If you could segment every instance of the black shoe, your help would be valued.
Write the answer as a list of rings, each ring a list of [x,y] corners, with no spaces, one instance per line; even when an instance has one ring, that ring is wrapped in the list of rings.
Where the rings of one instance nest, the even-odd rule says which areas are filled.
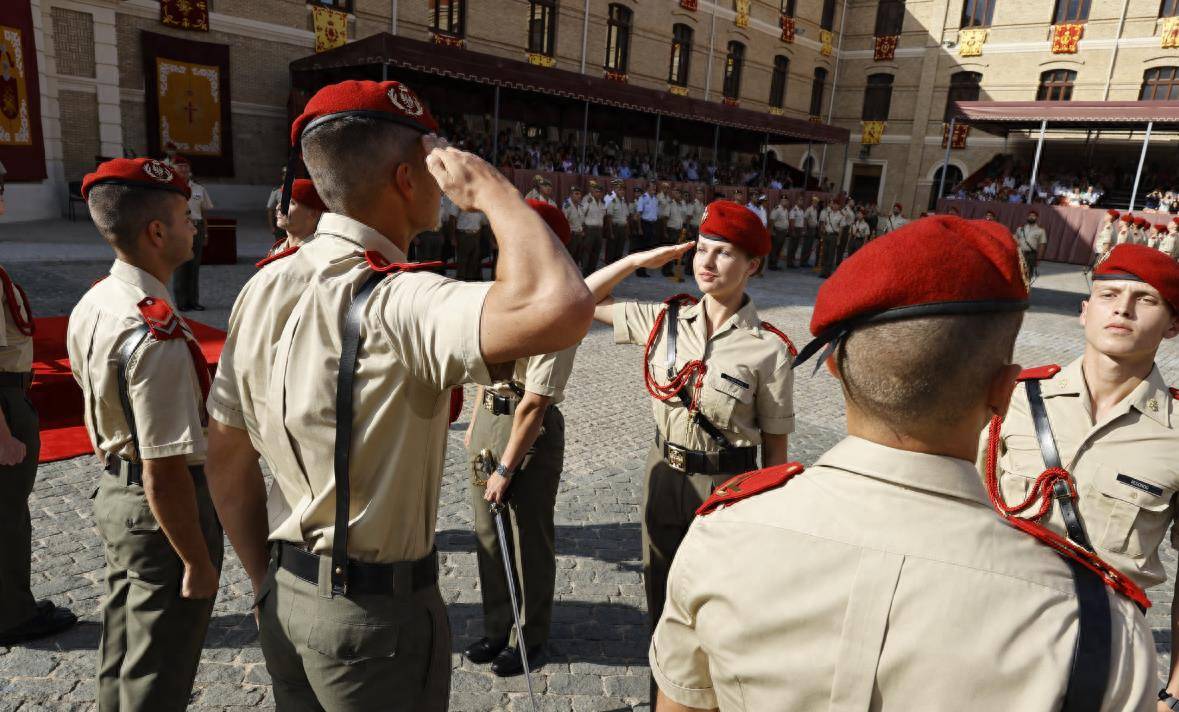
[[[56,634],[69,628],[78,622],[77,616],[67,608],[57,606],[48,601],[38,601],[37,606],[37,611],[31,619],[0,633],[0,646],[8,646]]]
[[[524,669],[518,649],[513,646],[504,649],[491,663],[491,670],[497,677],[508,677],[522,674]],[[544,663],[544,645],[533,646],[528,651],[528,662],[530,670],[535,670]]]
[[[190,307],[192,310],[199,311],[205,311],[206,307],[200,304],[195,304]]]
[[[466,648],[463,654],[467,659],[476,664],[485,664],[490,662],[498,656],[504,650],[507,645],[507,640],[496,642],[492,641],[485,637]]]

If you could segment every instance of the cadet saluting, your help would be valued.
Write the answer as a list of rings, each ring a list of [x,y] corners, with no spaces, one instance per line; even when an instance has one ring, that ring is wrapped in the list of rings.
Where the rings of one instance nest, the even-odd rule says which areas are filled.
[[[615,301],[609,296],[614,286],[638,267],[658,268],[694,247],[690,244],[660,248],[637,254],[593,274],[586,280],[598,302],[595,319],[613,325],[616,343],[645,345],[643,368],[648,391],[652,395],[657,437],[647,459],[643,522],[643,560],[648,610],[654,626],[664,605],[667,571],[698,507],[718,485],[732,475],[756,468],[758,445],[763,465],[785,463],[788,435],[794,428],[790,342],[782,333],[761,319],[744,289],[770,250],[770,237],[757,215],[737,203],[718,199],[705,209],[692,268],[698,288],[705,294],[701,302],[680,294],[665,305]]]
[[[589,325],[592,303],[579,272],[558,240],[506,179],[489,164],[432,137],[437,124],[414,93],[399,82],[347,81],[320,89],[292,127],[291,136],[328,208],[314,241],[256,273],[238,297],[211,398],[210,480],[219,513],[255,590],[262,646],[279,708],[346,710],[444,710],[447,704],[451,663],[449,625],[438,588],[434,539],[452,387],[474,381],[489,385],[488,365],[563,350],[580,341]],[[462,209],[484,211],[501,245],[494,283],[460,283],[403,265],[410,238],[437,225],[442,190]],[[274,472],[269,525],[259,452]]]
[[[721,486],[701,509],[672,566],[664,612],[648,655],[661,692],[659,712],[714,708],[798,712],[817,710],[1065,710],[1141,711],[1149,707],[1156,670],[1149,628],[1134,604],[1146,605],[1143,592],[1095,557],[1066,547],[1056,556],[1054,535],[1037,525],[996,518],[973,463],[979,431],[990,415],[1005,412],[1019,367],[1010,360],[1027,299],[1014,242],[1001,224],[939,216],[909,224],[868,244],[849,258],[820,289],[810,327],[817,338],[800,353],[799,364],[817,351],[843,387],[849,435],[806,472],[796,463],[739,476]]]

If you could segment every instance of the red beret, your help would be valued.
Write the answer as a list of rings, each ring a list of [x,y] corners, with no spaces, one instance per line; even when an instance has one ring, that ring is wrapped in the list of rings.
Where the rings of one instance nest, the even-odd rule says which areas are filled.
[[[1121,216],[1121,221],[1130,224],[1134,223],[1135,219],[1133,215],[1128,213]]]
[[[894,203],[893,208],[896,209],[903,210],[903,206],[899,203]]]
[[[1144,245],[1125,243],[1115,246],[1108,256],[1094,271],[1093,280],[1128,280],[1144,282],[1153,286],[1170,305],[1174,311],[1179,312],[1179,264],[1170,256],[1156,249]]]
[[[1109,216],[1115,219],[1119,218],[1120,214],[1119,210],[1114,209],[1110,209],[1106,212]]]
[[[1178,225],[1179,225],[1179,216],[1177,216],[1172,219],[1172,222]]]
[[[169,165],[156,159],[134,158],[117,158],[105,162],[99,165],[95,172],[87,174],[83,179],[81,191],[84,199],[88,197],[91,187],[102,184],[113,184],[141,188],[171,191],[180,194],[187,199],[191,197],[191,191],[187,181]]]
[[[1163,232],[1167,231],[1167,224],[1154,224],[1153,226],[1155,230],[1159,232]]]
[[[347,80],[321,88],[310,100],[303,112],[291,125],[291,145],[297,147],[302,134],[310,127],[345,116],[363,116],[382,119],[405,125],[425,133],[436,132],[437,124],[427,108],[422,103],[411,89],[397,81],[378,82],[365,80]]]
[[[754,257],[763,257],[769,254],[771,245],[769,233],[757,215],[748,208],[728,200],[715,200],[705,208],[699,229],[700,236],[727,241],[743,249]]]
[[[297,179],[293,182],[291,195],[292,199],[302,205],[321,212],[328,212],[329,210],[320,197],[313,183],[310,179]]]
[[[810,325],[814,340],[801,351],[794,364],[801,364],[823,346],[842,339],[855,328],[866,323],[939,315],[1019,311],[1028,308],[1028,293],[1023,281],[1020,259],[1011,232],[1000,223],[943,215],[917,220],[872,241],[849,256],[819,290]]]
[[[1030,209],[1026,215],[1035,215],[1039,218],[1038,211],[1034,209],[1031,210]]]
[[[571,227],[567,219],[561,210],[548,202],[532,199],[526,199],[527,204],[535,210],[545,221],[564,246],[571,240]]]
[[[1149,221],[1143,217],[1135,217],[1135,224],[1140,227],[1145,227],[1149,225]]]

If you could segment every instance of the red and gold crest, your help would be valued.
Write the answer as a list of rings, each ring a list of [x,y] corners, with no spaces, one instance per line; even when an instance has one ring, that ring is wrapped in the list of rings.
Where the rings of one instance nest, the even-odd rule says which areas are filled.
[[[344,45],[347,41],[347,28],[348,14],[336,10],[324,7],[313,7],[312,9],[315,32],[315,52],[323,52]]]
[[[24,49],[21,32],[15,28],[0,25],[0,145],[13,146],[26,146],[32,143],[30,111]]]
[[[1051,51],[1056,54],[1067,53],[1076,53],[1078,49],[1079,40],[1083,37],[1084,25],[1079,23],[1069,23],[1054,26],[1052,40]]]
[[[680,7],[690,11],[696,11],[698,8],[698,0],[679,0]]]
[[[898,45],[899,36],[879,36],[875,37],[874,52],[874,61],[892,60],[895,56],[895,51]]]
[[[209,31],[209,14],[207,0],[160,0],[160,20],[162,24],[183,29],[199,31]]]
[[[783,14],[780,17],[781,39],[784,43],[794,43],[796,26],[795,18],[789,15]]]
[[[952,149],[962,149],[966,147],[966,143],[970,128],[968,124],[955,122],[952,139],[950,144]],[[943,134],[941,146],[945,148],[948,140],[950,140],[948,123],[943,123]]]

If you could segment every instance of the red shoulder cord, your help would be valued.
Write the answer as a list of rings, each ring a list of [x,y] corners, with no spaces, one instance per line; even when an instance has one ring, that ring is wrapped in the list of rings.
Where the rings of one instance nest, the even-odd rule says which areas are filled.
[[[1119,571],[1107,563],[1093,552],[1087,550],[1043,526],[1039,521],[1046,515],[1052,504],[1051,486],[1056,479],[1064,479],[1075,497],[1075,490],[1067,472],[1060,468],[1049,468],[1037,478],[1028,497],[1018,505],[1008,506],[999,490],[997,471],[998,451],[1002,419],[995,415],[988,425],[988,442],[984,476],[987,492],[992,504],[1007,523],[1035,538],[1061,555],[1078,562],[1099,576],[1107,586],[1132,600],[1144,610],[1151,606],[1151,602],[1141,588]],[[1043,499],[1039,511],[1030,519],[1019,517],[1019,513],[1030,507],[1038,497]]]
[[[643,356],[645,386],[651,397],[664,402],[673,399],[689,382],[693,386],[690,410],[693,413],[697,412],[700,391],[703,385],[707,367],[702,359],[689,360],[667,384],[660,384],[652,372],[650,357],[668,310],[666,306],[656,318],[646,343]],[[686,294],[677,294],[664,302],[669,305],[673,302],[693,304],[697,303],[696,298]]]
[[[776,335],[784,341],[787,347],[788,351],[792,358],[797,357],[798,352],[795,346],[789,337],[785,333],[778,329],[768,322],[764,321],[761,324],[761,328]]]
[[[23,288],[13,282],[5,270],[0,267],[0,281],[8,307],[8,310],[17,329],[21,334],[31,337],[36,332],[30,303]],[[27,319],[21,312],[22,305],[27,315]],[[19,303],[17,299],[18,293],[20,298]]]

